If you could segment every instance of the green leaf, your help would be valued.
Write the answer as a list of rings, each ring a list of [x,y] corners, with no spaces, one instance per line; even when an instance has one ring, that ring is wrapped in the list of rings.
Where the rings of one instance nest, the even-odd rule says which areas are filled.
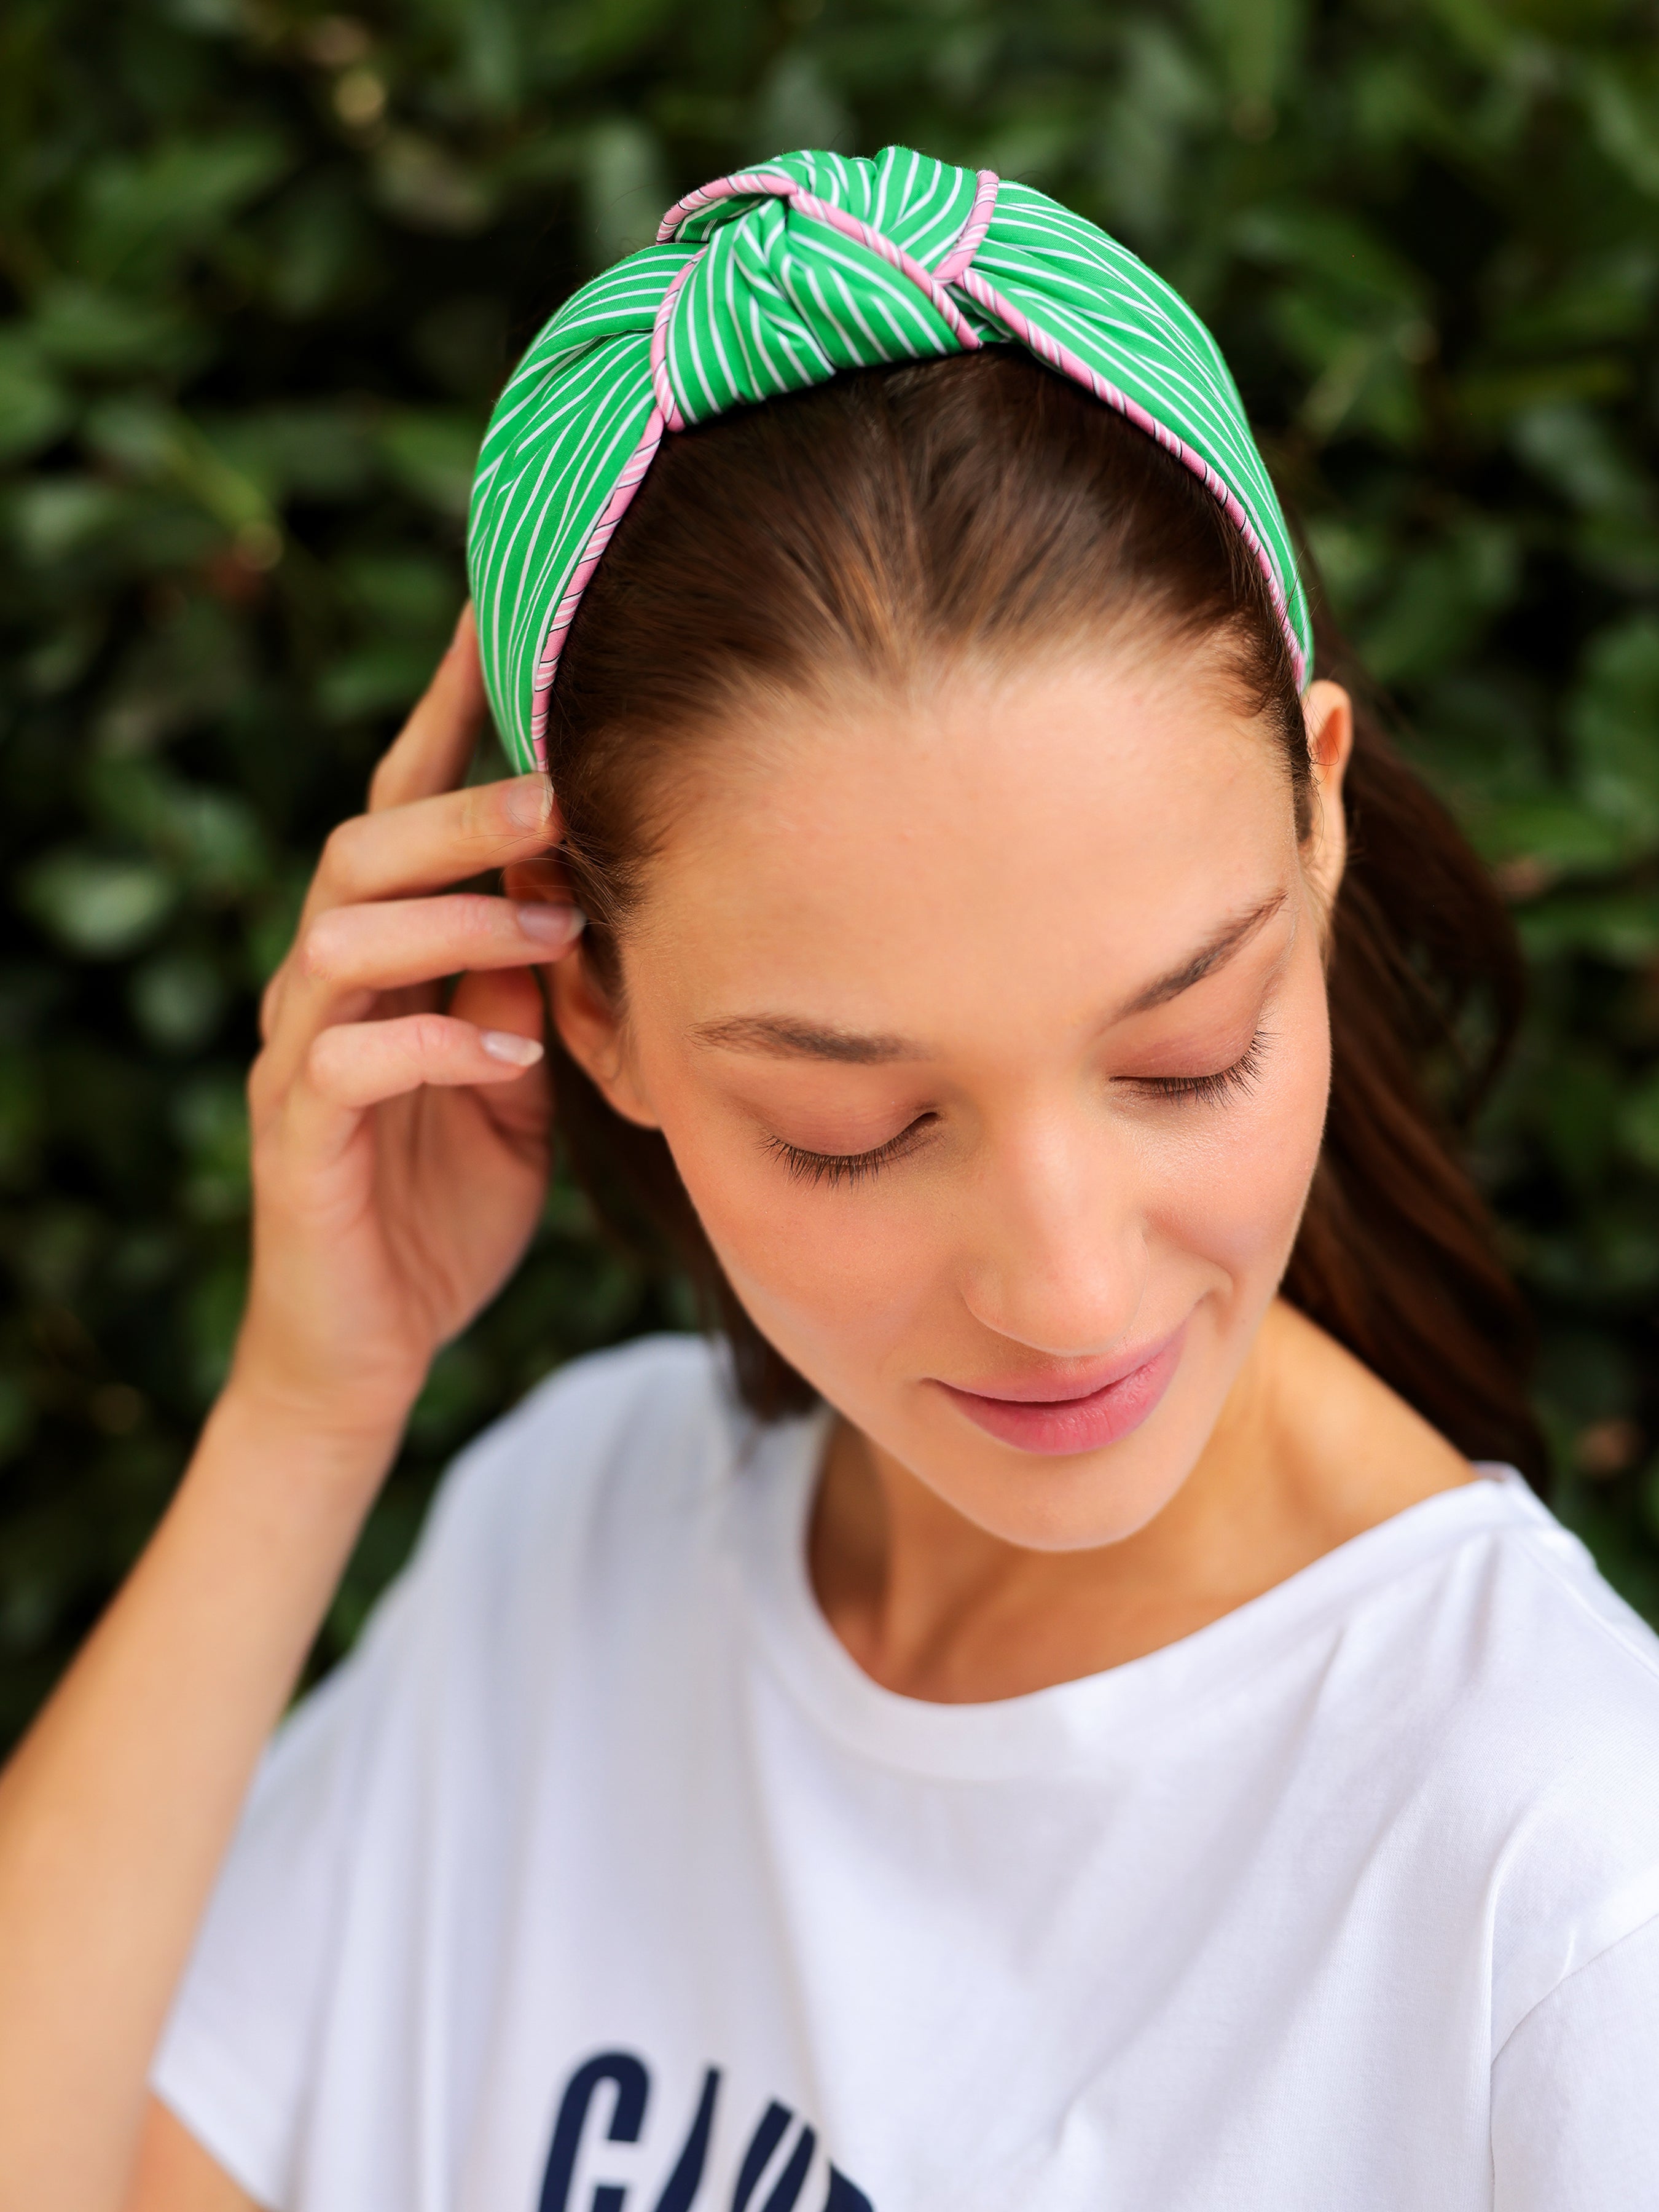
[[[337,174],[307,174],[283,192],[261,227],[259,282],[277,314],[286,321],[303,324],[374,289],[385,274],[376,263],[376,240],[368,211]]]
[[[440,143],[412,131],[400,131],[391,135],[377,154],[375,164],[375,198],[380,207],[399,222],[415,229],[466,236],[484,228],[495,213],[497,196],[490,179],[456,159]]]
[[[1583,677],[1571,705],[1568,722],[1577,750],[1579,786],[1588,804],[1607,821],[1619,823],[1630,839],[1645,843],[1659,842],[1659,617],[1641,614],[1597,637],[1586,654]]]
[[[349,501],[363,493],[374,472],[374,447],[371,419],[365,408],[322,403],[246,409],[235,414],[203,416],[198,428],[207,452],[234,477],[255,488],[257,507],[242,499],[250,514],[269,514],[295,498],[333,502]]]
[[[1659,67],[1650,52],[1638,55],[1626,52],[1617,60],[1593,61],[1583,70],[1580,80],[1595,141],[1606,156],[1640,192],[1659,199]]]
[[[1526,911],[1518,920],[1522,940],[1530,955],[1538,962],[1568,953],[1589,954],[1615,968],[1639,969],[1659,957],[1659,892],[1619,890],[1591,896],[1557,894]],[[1532,857],[1540,857],[1534,846]]]
[[[112,539],[118,525],[131,513],[131,503],[118,488],[100,479],[82,476],[57,475],[22,483],[10,499],[6,519],[16,549],[27,563],[54,563]]]
[[[201,953],[160,954],[135,971],[130,989],[130,1001],[136,1021],[155,1044],[168,1052],[190,1052],[202,1046],[217,1029],[229,998],[226,981],[216,963]]]
[[[85,434],[88,445],[120,469],[143,482],[174,485],[234,536],[264,547],[269,540],[280,550],[281,538],[269,500],[252,477],[234,466],[193,422],[179,411],[148,395],[130,394],[100,403],[88,415]]]
[[[1426,294],[1423,278],[1359,216],[1295,200],[1257,207],[1236,220],[1231,228],[1238,248],[1250,258],[1314,278],[1332,300],[1365,308],[1420,313]]]
[[[1308,12],[1304,0],[1200,0],[1198,14],[1221,57],[1225,80],[1235,100],[1255,100],[1270,106],[1278,100],[1295,66],[1306,33]]]
[[[750,126],[757,149],[770,153],[805,146],[849,152],[855,151],[854,121],[817,55],[801,47],[785,50],[769,69],[758,90]],[[653,187],[656,185],[657,157],[654,147],[651,149]]]
[[[412,704],[431,678],[434,655],[426,645],[398,640],[386,640],[367,645],[338,658],[322,672],[318,687],[318,703],[329,722],[343,723],[400,713]]]
[[[147,377],[176,374],[201,355],[203,333],[173,309],[153,300],[138,299],[70,277],[52,282],[35,297],[28,328],[42,355],[61,369],[101,376],[135,373]]]
[[[47,370],[37,344],[17,334],[0,333],[0,464],[21,458],[53,442],[68,425],[72,415],[68,396]]]
[[[1619,354],[1602,354],[1535,366],[1474,368],[1457,377],[1452,387],[1460,413],[1474,430],[1500,430],[1516,416],[1540,410],[1620,398],[1630,388],[1633,376],[1629,359]]]
[[[446,642],[462,605],[465,587],[454,563],[424,555],[387,552],[366,552],[342,558],[336,566],[337,579],[356,610],[368,623],[394,630],[428,647]]]
[[[26,872],[20,886],[24,907],[71,951],[83,957],[110,959],[125,955],[153,936],[176,902],[179,886],[168,874],[150,862],[106,855],[77,848],[51,854]]]
[[[198,1221],[214,1222],[239,1218],[247,1209],[250,1191],[249,1137],[246,1105],[242,1082],[227,1074],[210,1074],[191,1081],[177,1093],[172,1113],[173,1127],[189,1163],[184,1195],[187,1210]]]
[[[1659,250],[1650,240],[1641,240],[1576,261],[1568,270],[1551,271],[1551,280],[1516,306],[1498,314],[1490,334],[1492,344],[1502,350],[1552,354],[1635,337],[1645,323],[1659,287]]]
[[[1553,1159],[1570,1181],[1585,1188],[1595,1188],[1614,1148],[1624,1092],[1622,1070],[1606,1052],[1586,1049],[1554,1055],[1548,1084],[1539,1098],[1540,1121]]]
[[[1584,406],[1557,404],[1525,410],[1512,423],[1510,434],[1516,449],[1534,471],[1576,506],[1594,515],[1642,516],[1650,508],[1650,489],[1628,454],[1619,449],[1610,426]]]
[[[33,1057],[15,1048],[0,1051],[0,1187],[17,1188],[36,1166],[39,1146],[46,1123],[46,1104],[39,1072]]]
[[[165,139],[144,157],[109,156],[91,170],[83,190],[80,250],[84,270],[133,282],[160,272],[183,253],[216,237],[237,213],[284,173],[291,159],[283,139],[272,131],[252,129],[216,137]]]
[[[1362,623],[1359,635],[1368,667],[1383,684],[1419,679],[1442,668],[1471,650],[1492,616],[1511,599],[1519,576],[1519,549],[1512,534],[1500,521],[1466,515],[1438,541],[1412,554],[1401,566],[1392,589]]]
[[[1631,1091],[1624,1103],[1620,1121],[1620,1133],[1625,1146],[1633,1159],[1653,1173],[1659,1174],[1659,1070]]]
[[[1632,855],[1632,842],[1626,828],[1565,794],[1508,800],[1480,808],[1469,823],[1481,853],[1496,862],[1522,860],[1537,865],[1547,880],[1563,875],[1599,874],[1621,866]]]
[[[91,764],[86,782],[94,811],[112,832],[143,842],[167,870],[169,880],[212,899],[228,898],[264,888],[270,867],[261,829],[246,801],[229,793],[188,782],[156,763],[139,759],[104,758]]]
[[[417,499],[442,514],[464,520],[469,506],[473,468],[482,436],[483,424],[470,414],[432,409],[410,409],[399,411],[383,422],[376,442],[392,478]]]

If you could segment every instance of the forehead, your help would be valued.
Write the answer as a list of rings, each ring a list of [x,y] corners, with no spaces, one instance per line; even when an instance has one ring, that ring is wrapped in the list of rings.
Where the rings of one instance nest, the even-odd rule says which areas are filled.
[[[947,671],[906,700],[849,697],[842,708],[793,707],[750,720],[730,744],[714,738],[652,869],[629,957],[630,971],[653,970],[691,1012],[807,1005],[816,1018],[913,1030],[988,1018],[991,1001],[1013,999],[1036,1020],[1097,1018],[1103,997],[1129,994],[1235,915],[1285,884],[1297,859],[1292,795],[1275,734],[1227,702],[1219,684],[1172,669],[1084,657],[1003,678]]]

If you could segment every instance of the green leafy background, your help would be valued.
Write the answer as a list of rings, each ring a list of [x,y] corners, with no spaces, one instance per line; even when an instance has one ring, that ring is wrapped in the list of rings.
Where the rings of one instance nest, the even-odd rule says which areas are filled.
[[[371,763],[438,653],[459,603],[468,467],[493,394],[519,348],[574,283],[645,239],[678,192],[759,155],[809,142],[866,152],[893,138],[1040,183],[1117,231],[1182,288],[1218,328],[1342,617],[1410,717],[1419,750],[1514,899],[1534,968],[1534,1013],[1513,1073],[1482,1126],[1480,1164],[1544,1325],[1541,1401],[1561,1467],[1559,1504],[1636,1603],[1659,1615],[1659,1480],[1652,1317],[1659,1280],[1659,14],[1610,0],[414,0],[351,16],[280,0],[9,0],[0,31],[0,824],[5,847],[0,1026],[0,1738],[23,1723],[163,1505],[223,1367],[242,1289],[247,1200],[241,1086],[257,988],[279,953],[321,835],[358,803]],[[407,1547],[435,1470],[455,1444],[556,1360],[638,1328],[684,1318],[678,1294],[600,1248],[574,1195],[561,1188],[522,1275],[467,1338],[442,1355],[329,1623],[319,1658],[341,1647]]]

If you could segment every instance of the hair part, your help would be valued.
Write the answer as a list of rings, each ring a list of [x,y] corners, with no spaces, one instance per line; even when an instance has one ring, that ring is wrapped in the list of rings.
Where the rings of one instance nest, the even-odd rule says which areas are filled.
[[[845,701],[848,688],[900,696],[951,665],[1012,669],[1030,652],[1113,642],[1212,653],[1214,674],[1276,748],[1304,842],[1314,823],[1312,775],[1296,673],[1272,591],[1254,555],[1208,489],[1152,438],[1022,352],[997,347],[940,362],[857,372],[666,440],[593,578],[566,642],[548,726],[549,764],[566,826],[565,865],[590,923],[583,950],[599,985],[622,1002],[618,936],[640,898],[648,861],[708,745],[765,702]],[[1526,1310],[1498,1256],[1492,1222],[1457,1148],[1518,1022],[1523,974],[1511,924],[1481,866],[1444,810],[1397,755],[1328,623],[1316,617],[1321,664],[1355,690],[1357,738],[1345,788],[1351,855],[1328,927],[1334,1077],[1326,1136],[1283,1291],[1472,1457],[1509,1459],[1541,1486],[1545,1452],[1525,1395],[1532,1339]],[[678,1262],[732,1349],[739,1390],[763,1419],[805,1408],[815,1394],[757,1330],[724,1279],[661,1136],[617,1116],[555,1040],[561,1123],[574,1167],[604,1220],[630,1243]],[[1488,1033],[1478,1052],[1462,1042],[1476,1010]],[[1450,1065],[1458,1079],[1437,1096],[1428,1073]]]

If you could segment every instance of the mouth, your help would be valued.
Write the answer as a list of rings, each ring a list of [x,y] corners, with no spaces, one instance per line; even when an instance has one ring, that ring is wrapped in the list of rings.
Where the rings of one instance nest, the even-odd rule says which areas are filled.
[[[1018,1449],[1052,1456],[1099,1449],[1127,1437],[1151,1414],[1161,1400],[1179,1362],[1185,1325],[1161,1341],[1131,1355],[1132,1364],[1121,1360],[1095,1376],[1080,1377],[1084,1386],[1053,1393],[1042,1379],[999,1385],[995,1389],[971,1390],[939,1381],[936,1385],[961,1413],[988,1433]]]

